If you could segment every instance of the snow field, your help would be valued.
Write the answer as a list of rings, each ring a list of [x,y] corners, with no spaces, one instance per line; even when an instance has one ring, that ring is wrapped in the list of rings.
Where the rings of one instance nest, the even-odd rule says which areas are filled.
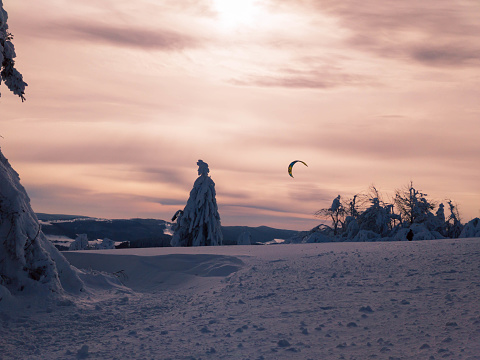
[[[33,303],[28,309],[0,309],[0,359],[315,359],[480,359],[480,238],[410,242],[366,243],[340,243],[229,247],[130,249],[63,253],[71,263],[80,268],[90,269],[83,279],[90,291],[84,297],[38,305]],[[121,278],[126,287],[93,282],[98,271],[117,272],[122,270],[125,275]]]

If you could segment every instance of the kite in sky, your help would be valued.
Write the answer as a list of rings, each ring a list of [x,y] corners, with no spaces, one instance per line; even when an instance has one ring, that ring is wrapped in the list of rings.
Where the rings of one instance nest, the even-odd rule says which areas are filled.
[[[292,170],[295,163],[300,162],[304,164],[304,165],[308,167],[308,166],[304,161],[298,160],[294,160],[296,161],[291,162],[289,166],[288,167],[288,171],[289,175],[293,178]]]

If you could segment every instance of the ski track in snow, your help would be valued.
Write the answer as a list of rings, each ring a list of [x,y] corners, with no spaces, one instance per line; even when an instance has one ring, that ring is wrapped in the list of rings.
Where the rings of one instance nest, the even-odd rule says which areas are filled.
[[[75,265],[110,272],[121,270],[129,277],[123,280],[131,288],[98,289],[78,300],[33,305],[13,312],[0,309],[0,359],[293,359],[480,359],[480,238],[410,242],[305,244],[291,245],[137,249],[66,253],[67,258]]]

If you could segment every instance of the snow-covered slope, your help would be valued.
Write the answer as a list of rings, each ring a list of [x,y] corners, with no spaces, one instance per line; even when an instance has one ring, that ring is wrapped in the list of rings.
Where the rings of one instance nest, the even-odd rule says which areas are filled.
[[[13,359],[345,359],[480,359],[480,238],[466,239],[401,242],[300,244],[265,246],[228,246],[220,247],[133,249],[65,253],[66,258],[76,266],[89,269],[92,276],[99,271],[116,272],[129,288],[102,286],[77,302],[58,302],[45,307],[34,305],[30,307],[7,312],[0,307],[0,358]]]
[[[60,295],[65,291],[77,294],[83,289],[83,285],[76,271],[44,235],[37,218],[31,207],[29,198],[25,189],[21,184],[18,174],[13,168],[0,150],[0,298],[10,297],[10,293],[16,294],[29,292],[35,294],[43,293]]]

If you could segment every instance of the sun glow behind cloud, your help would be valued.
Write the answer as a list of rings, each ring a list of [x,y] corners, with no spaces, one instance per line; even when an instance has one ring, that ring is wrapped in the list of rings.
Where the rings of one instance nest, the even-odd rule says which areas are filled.
[[[260,5],[258,0],[213,0],[213,9],[216,14],[216,19],[221,27],[228,30],[236,29],[241,26],[250,26],[260,19],[261,20],[262,15],[265,16]]]
[[[196,177],[196,162],[200,157],[210,165],[224,224],[265,225],[279,224],[304,230],[318,221],[311,215],[339,194],[350,196],[373,184],[389,192],[413,180],[418,187],[440,201],[444,195],[458,201],[465,211],[465,217],[478,216],[478,140],[478,91],[479,61],[471,57],[480,47],[476,34],[480,31],[475,11],[463,12],[444,1],[445,12],[436,11],[433,2],[426,12],[413,0],[392,10],[373,1],[361,7],[329,1],[263,0],[166,0],[161,2],[113,0],[103,2],[59,0],[44,13],[36,0],[4,0],[16,46],[17,66],[29,84],[26,103],[19,102],[2,86],[1,110],[2,150],[20,174],[38,212],[80,212],[84,215],[128,217],[145,216],[167,219],[185,202]],[[310,165],[291,180],[285,169],[293,159],[302,159]],[[78,190],[77,196],[61,196],[53,191],[69,183],[63,194]],[[443,38],[444,14],[452,21]]]

